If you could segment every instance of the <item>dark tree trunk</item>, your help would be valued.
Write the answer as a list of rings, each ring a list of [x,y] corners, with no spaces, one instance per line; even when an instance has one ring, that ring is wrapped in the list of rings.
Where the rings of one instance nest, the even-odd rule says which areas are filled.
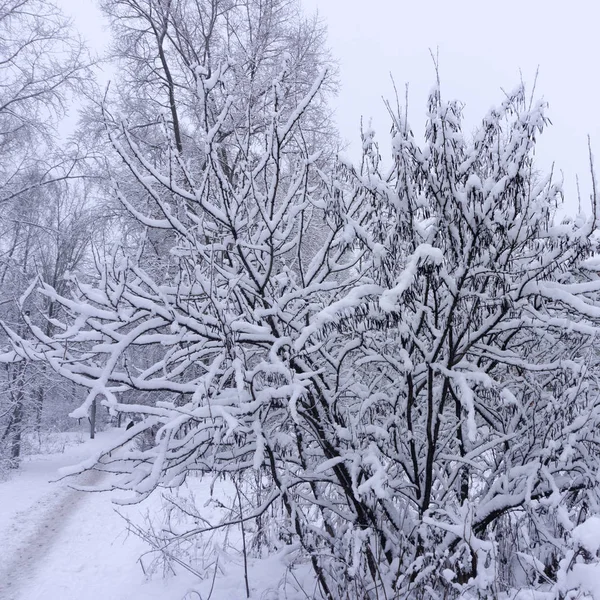
[[[96,400],[94,399],[91,406],[90,411],[89,424],[90,422],[90,439],[95,439],[96,425]]]
[[[12,422],[12,428],[11,463],[11,468],[18,468],[21,451],[22,427],[24,406],[23,402],[24,396],[22,389],[19,389],[16,395],[16,401],[13,413]]]

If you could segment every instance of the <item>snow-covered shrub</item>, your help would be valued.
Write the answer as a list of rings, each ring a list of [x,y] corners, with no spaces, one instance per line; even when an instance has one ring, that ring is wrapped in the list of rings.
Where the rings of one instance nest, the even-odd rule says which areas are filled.
[[[191,472],[230,478],[244,494],[231,508],[231,527],[247,524],[249,552],[277,552],[284,546],[297,547],[313,569],[321,596],[330,600],[357,598],[495,598],[520,588],[540,588],[550,594],[578,576],[580,550],[562,553],[588,511],[596,513],[599,421],[596,338],[600,323],[598,263],[591,237],[597,225],[595,197],[592,218],[559,223],[553,218],[562,193],[551,177],[536,173],[533,157],[536,140],[546,124],[544,103],[529,104],[520,88],[486,116],[472,138],[462,134],[461,105],[445,102],[436,86],[429,99],[425,142],[419,144],[400,115],[393,122],[393,167],[384,167],[371,132],[363,133],[364,156],[360,168],[341,160],[328,172],[304,143],[303,117],[319,89],[320,79],[292,111],[278,102],[289,73],[284,69],[270,92],[268,128],[236,123],[237,149],[224,142],[232,109],[221,72],[200,76],[199,106],[211,107],[196,134],[206,151],[201,168],[193,172],[165,132],[166,163],[157,167],[126,128],[106,120],[113,149],[131,170],[125,182],[115,181],[115,195],[142,226],[175,240],[159,276],[137,255],[118,250],[103,264],[99,285],[79,285],[74,297],[64,297],[47,285],[41,291],[71,315],[61,334],[51,337],[32,325],[35,341],[19,340],[14,351],[35,360],[44,360],[59,373],[90,390],[76,417],[85,416],[97,396],[113,411],[143,415],[143,420],[124,433],[122,442],[146,435],[151,444],[126,453],[105,451],[83,466],[114,474],[113,486],[147,496],[159,485],[179,486]],[[158,398],[154,405],[121,403],[118,396],[131,389]],[[122,190],[135,190],[154,204],[144,213]],[[210,530],[201,525],[176,530],[182,541]]]
[[[394,166],[384,173],[375,146],[367,139],[362,172],[351,171],[357,182],[352,192],[371,204],[372,216],[357,223],[342,215],[341,220],[358,248],[372,246],[371,280],[383,289],[376,299],[357,302],[334,325],[361,342],[349,371],[343,409],[347,422],[341,455],[352,456],[356,488],[380,519],[377,529],[383,531],[382,553],[391,565],[401,562],[391,588],[402,597],[469,595],[495,598],[503,589],[548,586],[556,579],[561,543],[582,506],[597,503],[598,423],[595,338],[598,324],[598,275],[591,235],[597,225],[595,197],[592,218],[556,224],[553,215],[560,202],[560,187],[534,170],[533,151],[537,137],[545,125],[544,104],[528,105],[521,88],[486,116],[472,140],[462,134],[460,104],[443,102],[439,88],[430,95],[425,147],[420,147],[400,115],[394,120]]]

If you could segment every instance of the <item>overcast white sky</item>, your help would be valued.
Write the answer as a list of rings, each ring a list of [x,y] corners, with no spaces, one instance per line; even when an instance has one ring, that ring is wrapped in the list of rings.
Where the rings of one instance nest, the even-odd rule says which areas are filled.
[[[328,26],[331,51],[340,63],[341,91],[336,103],[337,120],[343,136],[356,146],[361,116],[371,118],[383,146],[389,128],[382,97],[392,98],[391,74],[401,90],[409,83],[409,116],[415,132],[422,130],[426,97],[435,76],[430,51],[439,51],[443,95],[465,101],[467,123],[473,126],[489,107],[502,101],[502,89],[510,90],[519,83],[521,70],[525,82],[533,83],[536,69],[540,68],[537,90],[550,104],[549,115],[553,123],[542,138],[538,154],[540,165],[547,169],[554,162],[564,173],[569,205],[575,209],[575,173],[579,174],[585,200],[590,190],[587,153],[587,134],[591,136],[600,166],[600,77],[597,70],[600,57],[600,4],[594,0],[505,0],[498,2],[485,0],[302,0],[307,12],[317,10]],[[74,15],[76,24],[93,45],[99,45],[106,36],[93,0],[61,0],[62,4]]]

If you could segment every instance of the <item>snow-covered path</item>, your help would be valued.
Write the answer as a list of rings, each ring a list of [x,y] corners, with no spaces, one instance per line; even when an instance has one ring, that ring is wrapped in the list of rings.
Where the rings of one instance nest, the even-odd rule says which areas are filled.
[[[89,455],[110,436],[119,432],[108,432],[99,435],[97,440],[70,447],[62,454],[31,457],[24,463],[21,471],[8,481],[0,483],[0,600],[154,600],[183,599],[193,582],[187,577],[178,577],[165,582],[159,579],[147,582],[136,559],[147,549],[142,541],[126,533],[124,521],[115,513],[108,494],[90,494],[72,490],[65,481],[50,482],[57,477],[59,468],[75,463]],[[99,481],[98,473],[88,473],[79,478],[80,483],[93,484]],[[138,516],[146,509],[141,506],[126,509],[131,518]]]
[[[77,514],[84,499],[84,494],[76,490],[70,489],[63,485],[51,489],[27,510],[22,510],[15,514],[9,527],[2,535],[3,542],[0,557],[0,598],[13,600],[19,597],[19,591],[31,578],[37,567],[52,550],[58,538],[71,517]],[[79,478],[78,482],[92,485],[98,482],[98,474],[92,473]]]

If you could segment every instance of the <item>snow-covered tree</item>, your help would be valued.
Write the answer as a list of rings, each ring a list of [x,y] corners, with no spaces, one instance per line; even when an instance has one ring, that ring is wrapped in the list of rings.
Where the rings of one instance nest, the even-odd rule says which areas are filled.
[[[370,133],[366,135],[363,171],[351,173],[356,182],[353,194],[361,194],[372,210],[369,220],[345,220],[356,247],[373,247],[368,273],[381,291],[338,314],[334,327],[360,342],[345,380],[343,456],[352,457],[354,488],[375,516],[370,526],[371,543],[361,542],[367,562],[370,549],[378,561],[378,574],[389,570],[397,597],[419,597],[427,591],[433,597],[497,597],[500,592],[527,585],[553,587],[568,532],[598,510],[597,483],[598,402],[596,337],[599,320],[597,247],[593,235],[597,225],[596,196],[592,200],[592,217],[556,222],[553,216],[561,200],[560,187],[535,171],[533,152],[537,138],[546,124],[544,103],[528,105],[522,88],[507,97],[501,106],[490,111],[471,140],[462,133],[461,104],[443,102],[439,88],[430,95],[424,148],[419,146],[401,115],[394,118],[393,147],[395,166],[384,174]]]
[[[90,60],[82,43],[74,34],[68,21],[54,4],[47,0],[5,0],[0,5],[0,79],[2,83],[0,90],[0,155],[3,161],[0,170],[0,207],[25,196],[38,186],[48,185],[54,181],[63,180],[73,171],[73,158],[57,152],[57,126],[66,114],[74,93],[90,84]]]
[[[157,280],[172,269],[171,250],[176,241],[171,229],[148,229],[106,189],[112,180],[118,181],[120,192],[135,209],[152,217],[160,217],[162,213],[142,186],[136,185],[126,164],[112,150],[106,131],[117,136],[124,123],[135,146],[158,170],[169,171],[175,155],[182,168],[175,175],[179,186],[186,189],[202,178],[206,163],[205,135],[221,115],[225,120],[210,135],[218,135],[221,169],[228,179],[259,157],[274,109],[281,118],[290,117],[297,104],[310,90],[319,73],[324,72],[323,81],[304,112],[301,139],[292,138],[279,158],[282,181],[294,171],[295,157],[306,152],[316,155],[319,167],[331,162],[339,143],[327,100],[336,87],[336,69],[325,45],[325,28],[318,18],[303,15],[298,0],[251,0],[240,2],[217,0],[202,3],[180,0],[165,3],[149,0],[143,2],[106,0],[101,6],[110,23],[113,39],[109,59],[117,69],[117,75],[103,99],[87,109],[80,129],[82,140],[97,157],[95,179],[113,215],[113,234],[127,254],[140,256],[140,264]],[[310,225],[304,233],[303,253],[313,255],[320,242],[321,231]],[[154,349],[147,347],[142,353],[150,366],[154,361]],[[141,401],[146,395],[132,391],[125,396],[132,402]],[[163,201],[176,211],[169,193],[162,195]],[[272,87],[276,79],[278,87],[276,108]],[[317,170],[313,168],[311,185],[316,185]],[[207,227],[204,233],[207,243],[212,235]],[[309,225],[313,219],[306,211],[305,220]],[[310,212],[318,212],[321,208],[311,207]]]
[[[17,300],[30,284],[31,279],[42,266],[40,260],[49,268],[55,253],[66,251],[65,238],[70,237],[76,255],[81,227],[77,226],[72,234],[65,231],[64,222],[57,224],[54,211],[65,204],[67,181],[74,179],[79,158],[76,152],[67,152],[59,142],[59,125],[65,117],[73,95],[90,86],[89,58],[82,43],[73,33],[68,22],[52,2],[45,0],[8,0],[0,3],[0,316],[23,333],[24,324],[17,308]],[[15,466],[20,455],[22,430],[30,415],[41,414],[42,392],[34,392],[34,388],[42,389],[42,379],[36,369],[29,369],[22,363],[3,364],[0,374],[0,465],[4,463],[5,449]],[[73,266],[73,260],[56,256],[56,275]],[[4,349],[8,342],[5,336],[0,336],[0,346]],[[56,237],[56,243],[48,243],[48,237]]]
[[[233,524],[251,523],[254,539],[272,550],[285,546],[311,564],[323,598],[413,598],[492,597],[517,586],[540,586],[559,595],[568,589],[574,558],[593,559],[577,547],[578,525],[598,512],[598,402],[596,336],[600,322],[598,262],[595,257],[596,197],[591,218],[557,223],[553,217],[561,199],[559,185],[534,170],[535,141],[546,124],[544,103],[528,104],[521,88],[487,114],[472,139],[462,134],[461,105],[444,101],[438,86],[429,98],[425,144],[419,145],[401,115],[393,117],[393,167],[384,169],[372,131],[363,131],[364,157],[360,168],[341,160],[326,170],[311,137],[314,103],[326,77],[320,74],[292,106],[286,91],[295,63],[283,56],[279,75],[263,92],[263,102],[235,95],[239,82],[224,68],[195,68],[195,95],[203,116],[187,134],[199,151],[187,158],[168,118],[156,129],[154,146],[138,139],[136,127],[117,123],[104,108],[110,145],[127,169],[114,170],[113,193],[144,232],[137,249],[116,247],[100,265],[98,283],[74,282],[74,293],[66,296],[45,282],[39,291],[64,311],[52,324],[62,331],[50,335],[30,319],[28,338],[7,327],[13,343],[12,357],[43,362],[90,393],[74,417],[86,416],[98,398],[113,411],[143,418],[123,435],[120,446],[144,436],[144,444],[126,453],[110,447],[80,467],[114,474],[105,487],[132,491],[141,499],[159,486],[178,486],[190,472],[231,477],[245,492]],[[168,240],[159,266],[147,260],[146,250],[158,237]],[[132,404],[122,399],[134,390],[155,402]],[[319,247],[307,250],[307,233],[319,230]],[[203,525],[182,534],[202,534]],[[229,151],[235,138],[235,161]]]
[[[35,280],[44,281],[62,293],[68,293],[70,273],[81,273],[89,254],[94,232],[98,232],[98,215],[94,214],[83,186],[61,182],[36,187],[17,203],[4,209],[0,225],[0,247],[4,254],[0,272],[0,284],[3,294],[3,301],[0,307],[2,321],[25,336],[27,329],[23,320],[23,311],[50,336],[54,331],[53,321],[62,308],[46,297],[22,305],[20,298]],[[0,436],[2,440],[0,456],[8,452],[13,466],[17,466],[21,450],[22,433],[27,430],[42,433],[49,427],[66,426],[69,422],[67,415],[80,398],[72,384],[65,387],[65,382],[40,362],[13,361],[9,354],[2,362],[0,384],[0,414],[4,415]],[[4,350],[9,343],[3,335],[0,339]]]
[[[164,154],[163,133],[165,123],[174,147],[181,156],[198,158],[196,168],[201,169],[204,150],[200,133],[229,104],[226,114],[227,122],[218,131],[223,168],[227,174],[242,156],[237,154],[239,145],[246,149],[256,134],[261,134],[269,124],[270,113],[265,107],[274,101],[270,90],[274,79],[281,71],[281,60],[285,56],[290,66],[281,78],[277,110],[290,112],[310,89],[319,72],[327,69],[327,77],[307,111],[304,135],[306,140],[331,148],[331,139],[336,137],[327,103],[327,92],[335,87],[335,70],[325,45],[325,29],[318,19],[305,17],[297,0],[211,0],[204,2],[185,0],[103,0],[101,5],[110,22],[113,34],[111,58],[119,69],[119,76],[114,93],[113,109],[126,118],[139,143],[153,147],[152,158],[159,161]],[[206,84],[213,88],[209,97],[202,92]],[[243,130],[249,139],[238,138]]]

